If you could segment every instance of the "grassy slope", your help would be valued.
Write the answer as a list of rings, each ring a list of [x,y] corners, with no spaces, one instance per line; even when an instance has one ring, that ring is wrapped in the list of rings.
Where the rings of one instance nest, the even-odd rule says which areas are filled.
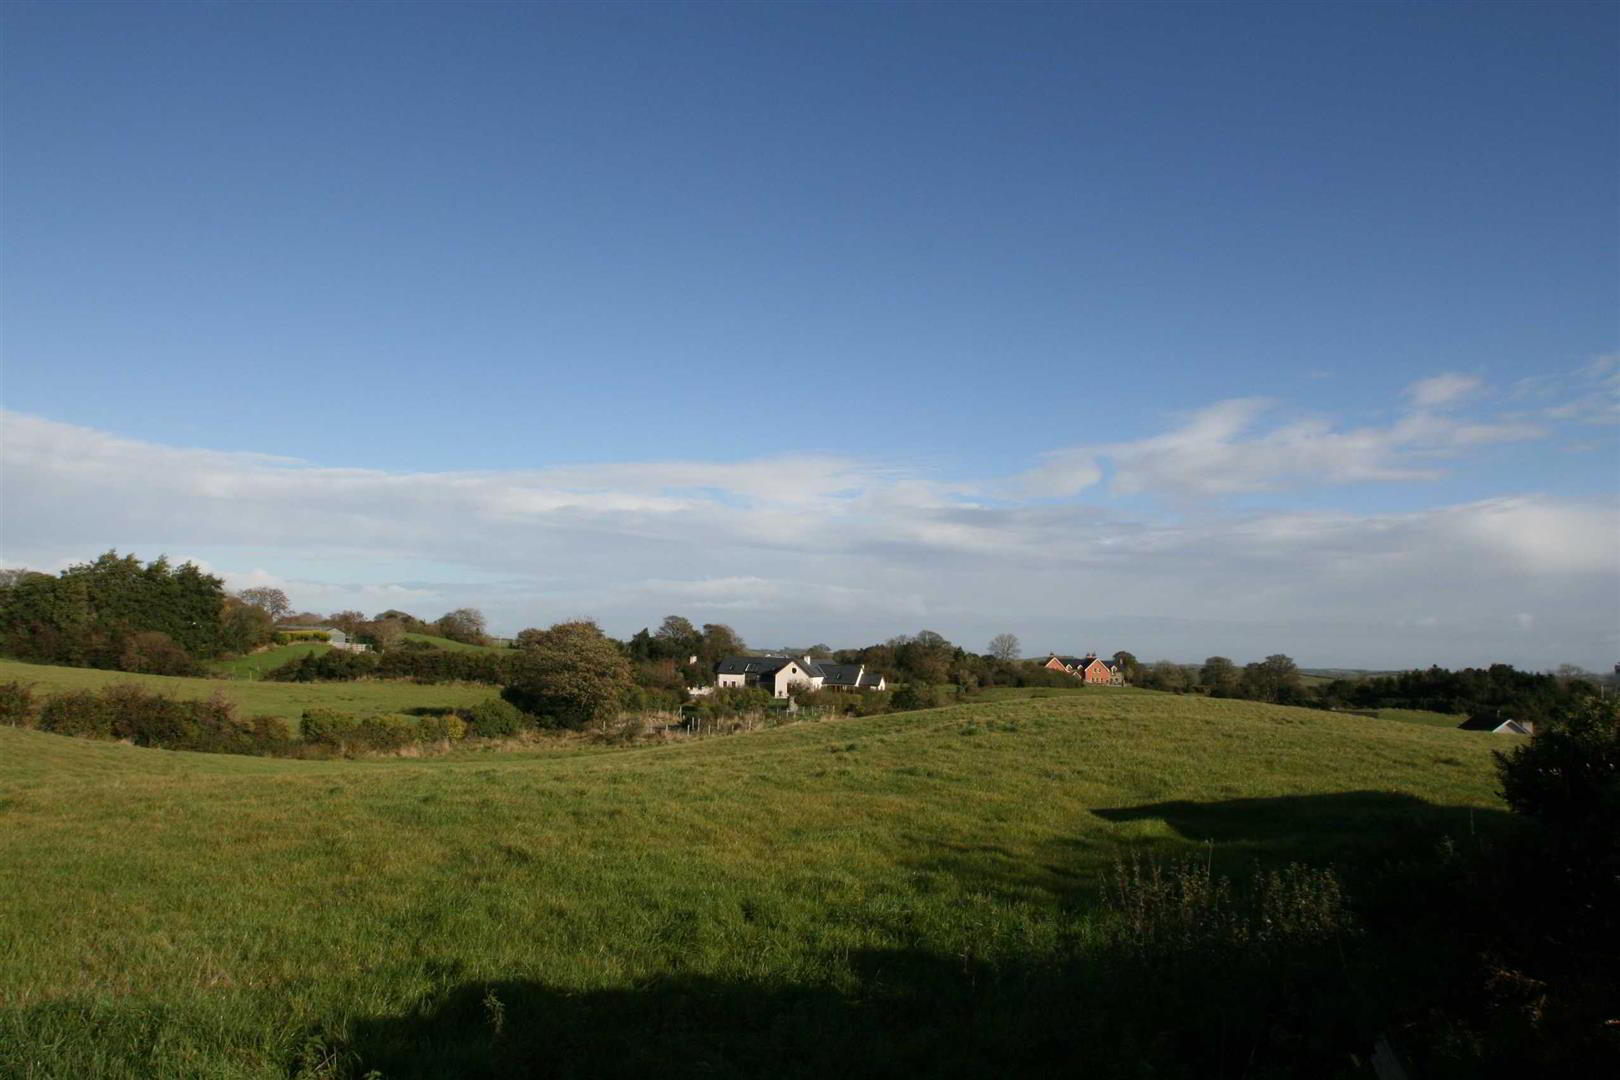
[[[330,649],[329,645],[322,643],[297,643],[268,649],[229,660],[210,661],[205,666],[212,672],[229,678],[248,679],[259,679],[267,672],[290,661]]]
[[[672,746],[581,753],[467,754],[421,761],[294,762],[148,751],[0,728],[0,866],[23,868],[22,887],[0,890],[0,1071],[25,1075],[283,1076],[307,1032],[398,1021],[431,995],[513,979],[568,995],[616,993],[658,976],[709,980],[702,985],[847,986],[860,956],[911,954],[964,958],[1047,942],[1093,901],[1100,874],[1122,850],[1195,850],[1207,840],[1229,862],[1324,855],[1425,821],[1460,827],[1495,814],[1488,741],[1414,724],[1127,690],[1084,693],[812,724]]]
[[[1377,709],[1379,718],[1453,729],[1455,729],[1468,718],[1461,714],[1449,714],[1430,711],[1392,708]]]
[[[477,645],[460,642],[444,637],[425,634],[408,632],[402,636],[407,640],[422,642],[444,649],[455,651],[494,652],[503,654],[509,651],[505,645]]]
[[[307,707],[322,706],[363,714],[404,710],[415,707],[472,705],[493,695],[494,689],[486,686],[424,685],[392,680],[330,683],[290,683],[142,675],[92,669],[39,665],[0,659],[0,681],[17,680],[33,684],[37,692],[99,688],[114,683],[133,683],[181,698],[205,698],[219,692],[234,702],[245,715],[269,714],[297,719]]]

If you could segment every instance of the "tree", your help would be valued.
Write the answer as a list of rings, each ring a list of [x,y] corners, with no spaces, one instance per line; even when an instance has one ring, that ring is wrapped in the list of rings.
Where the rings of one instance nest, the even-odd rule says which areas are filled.
[[[237,595],[241,601],[266,612],[272,620],[279,620],[291,612],[291,606],[287,594],[279,588],[267,587],[254,587],[242,590]]]
[[[274,629],[271,615],[263,608],[244,602],[238,597],[227,595],[222,602],[221,620],[222,628],[222,646],[227,652],[245,653],[272,641]]]
[[[1121,675],[1126,683],[1134,684],[1138,679],[1140,672],[1141,666],[1136,657],[1130,652],[1121,650],[1116,652],[1112,658],[1116,664]]]
[[[700,651],[703,641],[702,635],[688,619],[677,615],[670,615],[665,617],[653,635],[653,643],[656,650],[661,652],[662,656],[653,658],[670,658],[682,664]]]
[[[1282,654],[1273,654],[1263,661],[1246,665],[1240,681],[1240,693],[1246,698],[1277,703],[1293,703],[1303,698],[1302,685],[1296,664],[1291,658]]]
[[[581,620],[556,624],[531,638],[513,661],[511,681],[502,693],[514,705],[552,725],[578,729],[611,716],[617,709],[625,691],[633,684],[630,664],[619,644],[606,637],[593,621]]]
[[[1233,697],[1238,689],[1239,673],[1234,661],[1222,656],[1213,656],[1206,659],[1199,673],[1199,685],[1212,697]]]
[[[362,627],[367,621],[363,613],[353,610],[345,610],[332,613],[326,620],[327,624],[349,635],[357,635]]]
[[[1016,635],[1009,633],[1000,633],[991,639],[988,646],[988,655],[999,661],[1015,661],[1021,656],[1021,644]]]
[[[1192,688],[1193,680],[1190,670],[1169,660],[1161,660],[1139,670],[1137,684],[1143,688],[1183,694]]]
[[[1605,843],[1592,846],[1613,860],[1613,870],[1620,870],[1620,793],[1620,704],[1596,698],[1589,698],[1555,709],[1549,718],[1539,724],[1532,740],[1506,754],[1495,752],[1496,766],[1504,798],[1514,812],[1533,818],[1549,828],[1568,835],[1590,833],[1604,837]]]
[[[741,655],[747,653],[747,647],[740,635],[731,627],[725,624],[705,624],[702,629],[702,643],[699,652],[702,661],[711,665],[728,656]]]
[[[360,624],[357,630],[357,636],[365,639],[379,650],[385,650],[396,647],[404,640],[405,626],[396,618],[380,618]]]
[[[455,641],[469,644],[484,645],[487,641],[485,618],[479,609],[472,608],[460,608],[447,613],[437,620],[435,627],[440,635]]]

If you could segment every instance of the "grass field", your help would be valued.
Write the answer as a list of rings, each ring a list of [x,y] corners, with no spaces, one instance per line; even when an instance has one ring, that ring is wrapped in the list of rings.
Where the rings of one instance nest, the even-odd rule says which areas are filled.
[[[468,706],[487,699],[496,692],[493,687],[461,685],[420,685],[404,681],[386,680],[322,683],[279,683],[223,678],[187,678],[145,675],[95,669],[52,666],[0,659],[0,681],[19,680],[33,685],[40,694],[64,690],[95,689],[116,683],[132,683],[180,698],[207,698],[218,692],[235,703],[244,715],[275,715],[297,720],[306,708],[320,706],[362,714],[400,711],[415,707]]]
[[[510,650],[504,645],[477,645],[460,642],[444,637],[419,633],[407,632],[403,636],[406,640],[420,642],[432,645],[436,647],[453,651],[493,652],[504,654]]]
[[[1392,720],[1451,729],[1455,729],[1466,720],[1466,715],[1441,713],[1431,711],[1390,708],[1376,709],[1380,719]]]
[[[1024,961],[1088,939],[1101,876],[1122,851],[1208,852],[1222,866],[1332,857],[1413,829],[1488,827],[1499,818],[1487,741],[1416,724],[1130,690],[1084,692],[794,726],[745,735],[637,749],[454,755],[426,760],[292,761],[162,752],[0,728],[0,858],[13,886],[0,891],[0,1075],[23,1077],[170,1077],[469,1076],[995,1075],[1028,1050],[1015,1022],[986,1004],[1036,996],[1041,975]],[[945,986],[982,1001],[966,1013]]]
[[[210,672],[229,678],[253,680],[262,678],[265,673],[290,661],[328,650],[332,647],[323,643],[295,643],[277,647],[229,660],[210,661],[206,665]]]

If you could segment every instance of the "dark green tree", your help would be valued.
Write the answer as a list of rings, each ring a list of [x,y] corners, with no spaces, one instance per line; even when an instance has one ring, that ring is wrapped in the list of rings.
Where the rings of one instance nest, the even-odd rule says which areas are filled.
[[[537,635],[513,658],[511,680],[502,693],[513,705],[553,726],[578,729],[610,717],[618,708],[627,688],[633,684],[631,667],[620,644],[606,637],[594,622],[581,620],[558,623]]]

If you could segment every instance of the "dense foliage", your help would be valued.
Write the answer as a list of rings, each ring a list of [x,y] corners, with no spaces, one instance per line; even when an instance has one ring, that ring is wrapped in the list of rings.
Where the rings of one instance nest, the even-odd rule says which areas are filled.
[[[1357,680],[1336,680],[1315,690],[1313,700],[1329,706],[1417,709],[1460,714],[1500,721],[1510,719],[1540,723],[1577,702],[1597,696],[1599,688],[1591,681],[1520,671],[1507,664],[1496,664],[1484,669],[1473,668],[1451,671],[1437,667]]]
[[[139,746],[220,753],[264,755],[290,753],[295,740],[286,721],[274,716],[241,717],[233,704],[219,697],[206,700],[177,699],[130,685],[113,685],[97,691],[71,691],[38,697],[23,683],[0,683],[0,723],[87,738],[123,740]]]
[[[36,573],[16,574],[0,587],[0,651],[23,660],[171,675],[196,673],[199,660],[254,647],[270,640],[270,622],[261,610],[226,596],[220,579],[187,562],[175,567],[164,557],[143,565],[137,558],[110,551],[89,563],[74,565],[54,576]]]
[[[604,635],[594,621],[561,622],[531,638],[518,652],[504,696],[515,706],[552,726],[579,729],[610,716],[620,708],[626,690],[633,685],[631,666],[619,644]]]
[[[341,681],[370,677],[410,679],[422,683],[472,682],[502,685],[510,681],[516,653],[456,651],[428,646],[421,648],[400,648],[381,653],[332,650],[299,657],[267,672],[265,678],[273,681],[296,682]]]

